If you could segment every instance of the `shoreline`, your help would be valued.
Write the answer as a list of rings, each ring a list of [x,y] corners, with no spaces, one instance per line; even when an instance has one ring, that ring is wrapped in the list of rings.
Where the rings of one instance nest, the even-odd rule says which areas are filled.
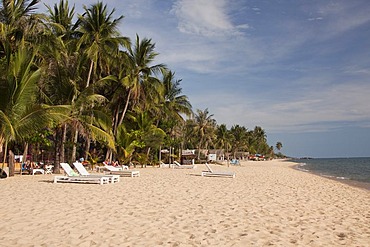
[[[106,185],[84,184],[52,183],[53,175],[18,175],[1,181],[3,203],[0,203],[0,211],[2,215],[0,245],[9,246],[241,246],[285,246],[289,247],[304,246],[368,246],[370,218],[369,212],[370,198],[369,192],[309,173],[305,173],[291,168],[293,162],[267,161],[249,162],[242,162],[240,166],[226,166],[210,165],[214,171],[232,171],[236,173],[236,178],[203,177],[199,174],[207,167],[201,164],[195,169],[140,168],[140,177],[132,178],[122,177],[119,183]]]
[[[354,187],[366,190],[366,191],[370,191],[370,183],[362,182],[354,180],[346,179],[340,179],[333,176],[326,176],[314,171],[307,170],[299,168],[300,164],[300,163],[292,161],[293,160],[287,160],[287,162],[295,163],[290,166],[294,169],[304,173],[308,173],[314,175],[324,178],[325,178],[341,183]]]

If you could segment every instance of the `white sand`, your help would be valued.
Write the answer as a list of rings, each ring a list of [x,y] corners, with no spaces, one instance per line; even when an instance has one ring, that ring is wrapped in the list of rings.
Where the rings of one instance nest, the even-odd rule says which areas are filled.
[[[1,190],[0,219],[0,246],[370,246],[370,192],[324,178],[298,171],[288,167],[291,163],[275,161],[257,162],[243,162],[242,167],[229,167],[213,166],[214,170],[232,170],[236,172],[236,178],[219,178],[199,176],[204,166],[199,164],[196,170],[176,170],[165,168],[150,168],[140,169],[141,178],[121,178],[120,183],[107,185],[87,184],[52,184],[53,175],[20,175],[0,181]]]

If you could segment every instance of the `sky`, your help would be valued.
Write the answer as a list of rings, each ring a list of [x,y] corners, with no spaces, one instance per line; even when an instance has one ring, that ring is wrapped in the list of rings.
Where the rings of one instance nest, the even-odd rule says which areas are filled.
[[[150,38],[156,45],[156,50],[159,54],[155,62],[166,64],[181,82],[183,94],[187,95],[195,111],[208,109],[218,124],[226,124],[228,129],[237,124],[252,130],[256,126],[262,127],[266,132],[269,145],[274,147],[278,141],[283,144],[282,153],[292,157],[314,157],[318,158],[341,157],[370,157],[370,1],[366,0],[231,0],[110,0],[104,2],[110,10],[116,9],[112,17],[124,16],[119,25],[121,34],[134,40],[137,34],[140,38]],[[98,1],[80,0],[69,0],[70,5],[75,5],[75,12],[80,14],[84,13],[83,6],[89,7]],[[60,1],[42,0],[38,7],[40,12],[45,10],[44,4],[52,6]]]

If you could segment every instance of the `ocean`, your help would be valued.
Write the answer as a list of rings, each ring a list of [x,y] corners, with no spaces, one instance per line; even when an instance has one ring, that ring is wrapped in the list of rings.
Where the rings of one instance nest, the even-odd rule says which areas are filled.
[[[356,186],[365,188],[370,190],[370,156],[365,158],[325,158],[303,159],[298,159],[293,161],[299,163],[297,169],[302,171],[309,172],[322,176],[337,180]]]

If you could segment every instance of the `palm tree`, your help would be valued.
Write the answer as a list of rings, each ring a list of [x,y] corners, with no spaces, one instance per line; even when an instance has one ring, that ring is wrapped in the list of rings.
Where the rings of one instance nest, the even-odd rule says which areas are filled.
[[[19,141],[39,130],[47,126],[54,121],[59,121],[66,118],[67,107],[48,107],[37,104],[37,83],[41,76],[41,69],[36,67],[34,63],[35,54],[24,47],[20,47],[15,54],[10,55],[10,61],[0,60],[3,63],[0,80],[0,146],[4,146],[4,158],[3,163],[5,163],[8,144],[11,141]]]
[[[217,140],[215,144],[219,147],[226,150],[227,156],[229,152],[229,148],[231,147],[232,140],[232,136],[227,128],[225,124],[222,124],[217,127],[216,134],[217,135],[216,140]],[[229,159],[229,157],[226,158]]]
[[[75,39],[78,35],[76,31],[78,27],[79,22],[73,23],[73,19],[75,15],[75,7],[70,8],[69,5],[68,0],[64,1],[65,0],[60,0],[59,4],[55,4],[53,8],[47,5],[47,7],[49,14],[47,18],[49,27],[52,32],[57,37],[61,37],[64,41],[69,42]]]
[[[122,15],[116,19],[112,19],[112,16],[116,9],[113,9],[109,14],[106,6],[101,1],[88,8],[84,6],[85,13],[83,15],[79,15],[79,30],[82,34],[78,46],[86,48],[86,53],[90,61],[90,65],[85,87],[88,87],[94,72],[100,74],[97,70],[102,71],[104,66],[108,66],[105,62],[108,57],[115,57],[118,53],[120,45],[129,46],[129,38],[121,37],[118,31],[118,24],[123,17]]]
[[[160,89],[160,81],[156,78],[151,76],[165,70],[165,66],[163,64],[151,65],[157,55],[154,51],[155,45],[151,43],[151,39],[143,39],[141,42],[137,35],[135,44],[131,47],[130,45],[127,52],[120,52],[118,56],[120,63],[115,69],[118,80],[121,83],[117,86],[114,86],[114,92],[112,98],[111,104],[114,110],[112,114],[114,119],[113,124],[113,132],[116,136],[118,127],[122,124],[126,114],[129,109],[133,109],[140,105],[142,109],[148,109],[148,104],[152,106],[151,102],[154,97],[158,97]],[[111,157],[112,153],[108,149],[106,156],[107,158]],[[156,96],[152,96],[151,94],[155,94]]]
[[[283,146],[284,145],[280,142],[277,142],[276,144],[276,148],[279,152]]]
[[[165,71],[163,79],[163,84],[164,88],[163,97],[162,107],[164,108],[163,113],[170,118],[180,121],[184,121],[181,115],[182,114],[189,116],[192,114],[192,107],[186,95],[182,95],[182,89],[180,86],[180,82],[183,80],[174,80],[175,73],[171,71]]]
[[[35,6],[41,0],[32,0],[31,2],[26,0],[2,0],[2,5],[0,9],[0,28],[1,32],[0,41],[0,57],[5,55],[9,58],[10,54],[16,51],[19,44],[26,41],[29,35],[34,35],[36,30],[35,27],[39,22],[38,15],[34,15]]]
[[[174,77],[175,73],[170,71],[166,71],[163,76],[163,78],[161,81],[162,88],[157,101],[155,99],[151,101],[147,100],[152,103],[149,107],[150,112],[157,121],[157,126],[163,129],[166,133],[168,138],[167,145],[172,146],[178,145],[183,146],[184,144],[184,138],[181,138],[182,134],[182,129],[185,123],[183,116],[185,115],[190,116],[192,113],[192,107],[186,95],[180,94],[182,93],[182,89],[180,85],[181,80],[175,80]]]
[[[203,111],[197,109],[197,111],[195,115],[195,128],[194,126],[195,133],[197,133],[199,137],[199,141],[198,148],[199,149],[198,156],[198,161],[200,158],[200,150],[203,146],[205,141],[215,128],[215,120],[211,117],[213,117],[213,113],[209,115],[208,107]]]
[[[76,99],[72,101],[72,109],[68,123],[72,127],[73,133],[72,144],[73,142],[73,147],[71,160],[73,161],[76,160],[76,146],[78,141],[78,137],[80,133],[84,138],[90,138],[93,140],[100,140],[104,142],[110,148],[114,150],[115,146],[114,143],[114,139],[111,132],[111,120],[110,116],[100,109],[97,108],[97,106],[102,104],[106,100],[104,96],[97,94],[95,94],[92,85],[79,93]]]
[[[251,147],[247,145],[248,141],[248,130],[246,127],[238,125],[233,125],[230,130],[230,134],[232,135],[233,139],[232,148],[232,152],[235,154],[233,155],[235,159],[235,156],[236,152],[240,150],[245,150],[248,146],[248,148],[252,148]]]
[[[122,84],[127,88],[128,92],[125,105],[118,122],[117,126],[122,124],[124,118],[131,100],[135,101],[132,106],[133,109],[140,98],[143,98],[144,91],[143,88],[144,81],[148,82],[158,81],[153,78],[149,76],[165,70],[166,68],[164,64],[151,65],[155,58],[158,54],[154,50],[156,45],[151,42],[151,39],[144,38],[141,42],[137,34],[135,44],[132,48],[131,45],[128,49],[126,64],[127,71],[126,75],[122,80]],[[145,85],[148,87],[151,85]]]
[[[44,42],[40,47],[42,61],[47,69],[41,84],[41,90],[44,95],[44,100],[49,104],[56,105],[60,104],[71,105],[78,95],[80,90],[79,83],[80,85],[82,80],[81,75],[84,68],[80,65],[84,61],[77,50],[77,36],[76,29],[78,23],[73,24],[74,12],[74,6],[70,9],[67,1],[61,0],[58,6],[56,3],[53,8],[47,6],[49,14],[46,18],[47,20],[46,26],[48,28],[45,33],[47,37],[45,37]],[[66,121],[55,127],[55,164],[54,171],[59,172],[59,162],[66,162],[65,155],[65,144],[67,141],[67,134],[68,130]]]

